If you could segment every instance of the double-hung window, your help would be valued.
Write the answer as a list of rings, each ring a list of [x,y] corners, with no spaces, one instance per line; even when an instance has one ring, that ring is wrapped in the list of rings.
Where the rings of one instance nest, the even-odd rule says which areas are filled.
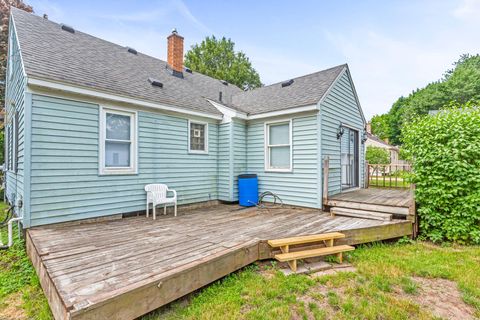
[[[100,174],[133,174],[137,172],[137,150],[136,121],[137,113],[135,112],[117,109],[102,107],[100,117]]]
[[[286,121],[266,123],[265,126],[265,171],[292,172],[292,123],[291,119]]]
[[[208,124],[203,122],[189,121],[188,124],[188,142],[189,146],[188,147],[189,153],[201,153],[205,154],[208,153]]]

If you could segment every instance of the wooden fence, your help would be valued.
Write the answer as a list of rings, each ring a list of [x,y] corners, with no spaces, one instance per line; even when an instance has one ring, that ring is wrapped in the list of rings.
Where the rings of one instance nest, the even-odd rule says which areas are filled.
[[[408,177],[411,172],[411,164],[370,164],[369,165],[367,161],[366,168],[367,168],[366,173],[367,177],[366,182],[366,187],[374,187],[397,188],[410,188],[410,184],[408,181]]]

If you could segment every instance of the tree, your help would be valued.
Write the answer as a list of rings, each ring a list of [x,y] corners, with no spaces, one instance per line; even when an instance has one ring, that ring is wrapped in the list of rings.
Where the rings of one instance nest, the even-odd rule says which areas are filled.
[[[0,0],[1,27],[0,36],[0,77],[1,81],[0,88],[0,100],[1,108],[5,107],[4,106],[5,84],[6,72],[7,58],[8,36],[8,29],[10,10],[11,6],[21,9],[28,12],[33,12],[33,8],[25,3],[21,0]]]
[[[248,57],[242,51],[236,52],[234,49],[234,42],[230,39],[223,37],[220,39],[215,38],[215,35],[204,39],[200,44],[194,44],[185,56],[185,66],[192,70],[212,77],[220,80],[224,80],[237,86],[243,89],[252,89],[262,86],[259,75],[252,65]]]
[[[372,133],[377,136],[383,140],[390,138],[391,133],[390,132],[389,114],[383,114],[381,115],[376,115],[372,117],[371,121]]]
[[[463,104],[467,102],[480,99],[480,55],[473,55],[463,54],[458,61],[453,63],[453,68],[446,71],[442,79],[428,84],[423,88],[414,90],[411,94],[406,97],[400,97],[392,106],[387,115],[380,115],[388,120],[388,129],[381,126],[381,134],[387,132],[389,140],[395,144],[402,144],[402,131],[405,125],[409,123],[419,115],[425,115],[431,110],[438,110],[452,103]],[[379,124],[374,125],[372,120],[372,128],[374,132],[379,126]],[[382,121],[381,125],[385,124]]]
[[[390,157],[389,153],[386,149],[379,147],[372,146],[368,146],[366,152],[366,159],[369,163],[370,164],[389,164],[390,162]]]

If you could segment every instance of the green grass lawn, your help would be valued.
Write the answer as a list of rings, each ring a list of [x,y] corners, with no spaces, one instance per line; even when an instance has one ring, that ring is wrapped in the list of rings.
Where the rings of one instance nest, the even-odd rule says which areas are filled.
[[[303,275],[284,276],[277,268],[275,263],[264,263],[252,265],[210,285],[188,297],[143,317],[142,320],[173,319],[347,319],[435,319],[431,313],[416,301],[421,297],[417,278],[433,279],[438,278],[451,280],[460,292],[462,300],[480,316],[480,247],[451,246],[439,246],[426,242],[415,242],[404,241],[396,244],[378,244],[359,247],[346,258],[358,271],[315,277]],[[52,319],[47,303],[42,293],[36,276],[23,248],[23,243],[15,238],[15,245],[8,251],[0,252],[0,319]]]
[[[16,227],[14,230],[14,245],[8,250],[4,251],[0,251],[0,319],[52,319],[49,307],[41,289],[37,276],[26,254],[23,241],[18,238],[18,231]],[[4,219],[4,211],[7,207],[4,203],[0,202],[0,220]],[[7,227],[1,229],[3,244],[7,243]]]
[[[369,186],[376,187],[385,187],[387,188],[391,187],[406,188],[410,187],[410,183],[405,180],[401,178],[397,178],[393,177],[392,176],[391,181],[389,176],[378,176],[378,180],[376,176],[370,177],[369,182]],[[384,180],[385,177],[385,182]]]

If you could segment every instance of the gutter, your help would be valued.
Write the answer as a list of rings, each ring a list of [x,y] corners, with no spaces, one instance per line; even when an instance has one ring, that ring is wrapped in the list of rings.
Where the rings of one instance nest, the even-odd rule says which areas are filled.
[[[108,93],[103,91],[62,83],[38,78],[27,77],[27,85],[62,91],[77,94],[113,101],[121,102],[154,109],[173,112],[218,120],[223,120],[223,115],[219,115],[198,111],[188,110],[181,107],[166,105],[120,95]]]

